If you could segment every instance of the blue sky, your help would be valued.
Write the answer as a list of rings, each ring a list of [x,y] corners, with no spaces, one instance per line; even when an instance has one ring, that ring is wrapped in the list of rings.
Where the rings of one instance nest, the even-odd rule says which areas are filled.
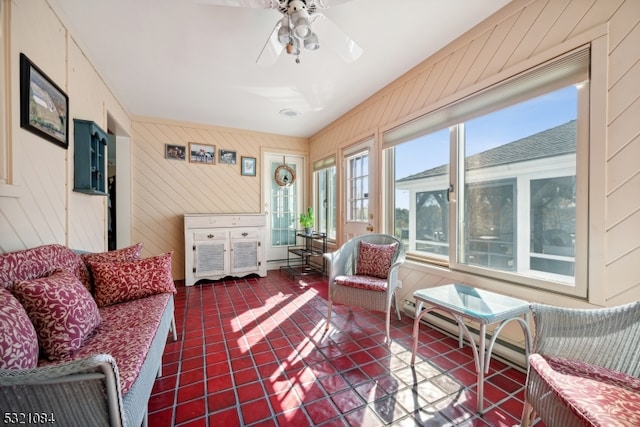
[[[472,155],[485,150],[509,143],[568,122],[576,118],[577,91],[574,85],[564,88],[466,122],[465,127],[467,142],[467,155]],[[396,147],[396,175],[397,179],[418,173],[449,162],[449,132],[447,128],[400,145]],[[407,200],[397,200],[398,207],[408,208],[408,197]],[[401,197],[398,193],[397,199]]]

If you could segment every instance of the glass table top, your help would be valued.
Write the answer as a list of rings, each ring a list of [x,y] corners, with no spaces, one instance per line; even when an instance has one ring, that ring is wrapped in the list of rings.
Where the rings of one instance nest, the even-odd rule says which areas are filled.
[[[426,288],[415,291],[413,295],[416,300],[447,309],[452,312],[474,319],[482,323],[492,323],[523,314],[529,311],[530,302],[461,284],[450,284],[430,288]]]

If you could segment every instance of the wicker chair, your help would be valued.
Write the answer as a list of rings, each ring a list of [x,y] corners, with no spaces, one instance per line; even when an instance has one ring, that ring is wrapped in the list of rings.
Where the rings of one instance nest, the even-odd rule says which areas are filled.
[[[629,304],[610,308],[592,309],[570,309],[538,304],[531,305],[535,323],[535,334],[533,350],[529,358],[529,368],[521,426],[530,426],[537,414],[547,427],[560,427],[608,425],[639,425],[640,415],[637,410],[640,404],[640,325],[640,301]]]
[[[399,268],[405,259],[405,245],[399,240],[391,235],[381,234],[366,234],[355,237],[343,244],[341,248],[334,252],[323,254],[328,261],[329,271],[328,315],[327,313],[326,331],[330,326],[333,302],[352,306],[356,306],[371,310],[386,312],[386,341],[390,344],[390,313],[392,301],[394,302],[397,315],[400,320],[400,312],[395,294],[396,288],[402,283],[398,280]],[[374,277],[362,273],[364,260],[358,268],[358,262],[360,251],[360,241],[376,245],[395,245],[388,263],[390,265],[386,273]],[[383,260],[377,266],[384,265]]]

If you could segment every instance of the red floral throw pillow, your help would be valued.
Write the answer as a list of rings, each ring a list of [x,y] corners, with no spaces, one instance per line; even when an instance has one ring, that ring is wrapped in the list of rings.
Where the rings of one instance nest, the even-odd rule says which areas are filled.
[[[143,243],[141,242],[125,248],[99,253],[82,254],[82,258],[87,264],[91,262],[124,262],[138,260],[141,258],[141,254],[143,247]]]
[[[10,290],[21,303],[34,325],[40,346],[50,360],[59,360],[80,348],[86,339],[102,321],[95,301],[89,292],[74,274],[65,270],[56,270],[51,275],[33,280],[17,282]]]
[[[165,292],[177,293],[173,280],[171,267],[172,251],[165,254],[140,260],[116,263],[90,262],[89,265],[94,277],[95,296],[98,306],[102,307]]]
[[[39,351],[36,332],[26,312],[20,303],[7,289],[0,287],[0,369],[24,369],[37,367]]]
[[[357,265],[356,274],[381,278],[387,278],[388,271],[391,266],[393,257],[398,243],[388,244],[376,244],[360,241]]]

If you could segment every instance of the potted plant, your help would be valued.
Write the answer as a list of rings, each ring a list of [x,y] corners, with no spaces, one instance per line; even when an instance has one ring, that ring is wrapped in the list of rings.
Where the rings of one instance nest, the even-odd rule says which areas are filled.
[[[304,229],[305,235],[311,235],[313,231],[314,219],[313,208],[309,207],[306,212],[301,213],[299,219],[300,224]]]

